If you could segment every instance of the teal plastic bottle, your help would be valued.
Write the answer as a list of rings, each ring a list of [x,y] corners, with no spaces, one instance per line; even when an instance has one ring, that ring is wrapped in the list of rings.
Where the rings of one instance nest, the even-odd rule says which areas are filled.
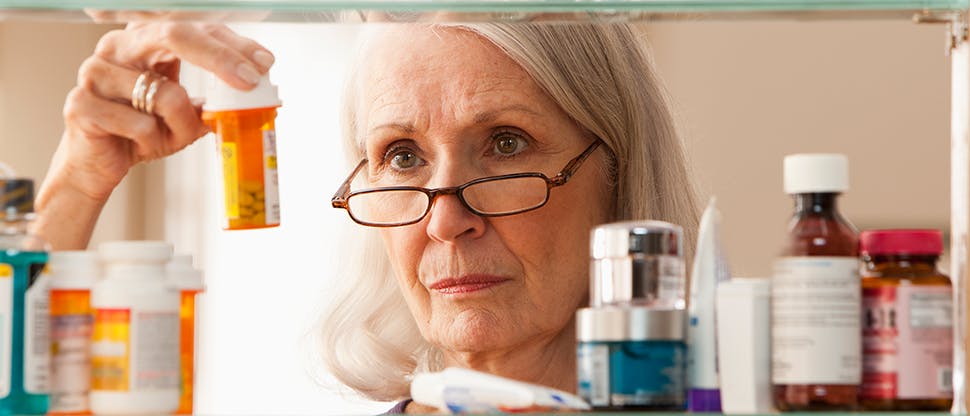
[[[29,233],[28,229],[34,218],[33,205],[33,182],[28,179],[0,179],[0,416],[13,415],[42,415],[47,413],[48,404],[50,353],[49,330],[49,307],[47,277],[43,271],[47,261],[48,246],[42,239]]]

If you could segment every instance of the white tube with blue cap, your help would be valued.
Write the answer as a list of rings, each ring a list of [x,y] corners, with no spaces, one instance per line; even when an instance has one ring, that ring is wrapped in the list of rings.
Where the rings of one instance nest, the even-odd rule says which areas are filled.
[[[716,199],[712,197],[701,218],[698,237],[698,243],[691,274],[688,312],[689,316],[689,323],[687,335],[688,351],[688,410],[694,412],[721,412],[721,407],[716,355],[715,296],[718,283],[730,279],[730,271],[720,241],[720,214],[716,207]]]
[[[519,412],[528,411],[548,412],[557,411],[575,411],[590,410],[589,405],[580,398],[566,392],[546,387],[505,378],[464,368],[451,367],[437,373],[423,373],[416,375],[411,384],[411,395],[414,402],[454,414]]]

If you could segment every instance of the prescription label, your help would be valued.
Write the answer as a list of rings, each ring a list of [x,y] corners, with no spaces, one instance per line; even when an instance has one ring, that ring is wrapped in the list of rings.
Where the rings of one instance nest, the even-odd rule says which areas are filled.
[[[50,374],[50,326],[49,283],[50,277],[48,268],[39,265],[31,268],[32,277],[29,281],[29,285],[24,295],[25,313],[23,348],[24,359],[23,382],[24,391],[30,394],[45,394],[49,392]]]
[[[131,311],[127,309],[96,309],[91,347],[92,363],[91,386],[92,390],[123,392],[129,391],[130,324]]]
[[[862,376],[861,335],[861,293],[858,258],[850,257],[837,257],[807,256],[803,257],[786,257],[776,261],[771,291],[772,347],[772,379],[775,384],[842,384],[859,385]]]
[[[13,293],[14,270],[12,265],[4,263],[0,263],[0,354],[3,354],[0,358],[0,398],[4,398],[10,395],[11,385],[11,373],[12,347],[13,341],[12,337]]]
[[[240,217],[240,201],[238,155],[238,148],[236,143],[230,142],[221,143],[222,169],[224,185],[226,218],[234,219]]]

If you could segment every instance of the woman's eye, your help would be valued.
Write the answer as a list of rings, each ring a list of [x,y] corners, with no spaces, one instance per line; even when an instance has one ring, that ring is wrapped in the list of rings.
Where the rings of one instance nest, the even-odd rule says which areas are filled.
[[[505,156],[511,156],[519,153],[528,147],[528,143],[524,138],[510,135],[504,135],[499,137],[495,141],[495,152],[500,155]]]
[[[419,164],[420,160],[416,154],[410,151],[405,151],[403,150],[393,154],[390,162],[393,168],[398,169],[409,169],[414,167]]]

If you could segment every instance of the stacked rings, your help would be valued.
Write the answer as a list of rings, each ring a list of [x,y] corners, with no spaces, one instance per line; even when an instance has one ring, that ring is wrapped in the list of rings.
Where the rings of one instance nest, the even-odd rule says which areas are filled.
[[[159,89],[160,84],[168,79],[164,76],[160,75],[150,71],[145,71],[139,75],[132,90],[131,101],[133,108],[143,113],[153,114],[155,106],[155,97]]]

